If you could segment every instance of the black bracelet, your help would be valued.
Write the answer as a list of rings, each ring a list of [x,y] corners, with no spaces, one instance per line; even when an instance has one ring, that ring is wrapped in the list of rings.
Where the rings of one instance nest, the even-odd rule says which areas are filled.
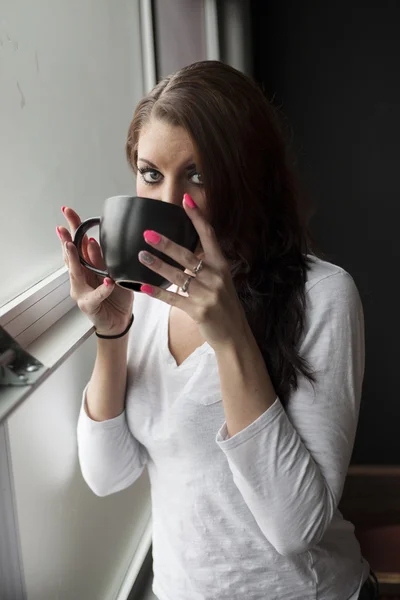
[[[115,339],[123,337],[129,330],[131,327],[133,323],[134,319],[134,315],[132,314],[131,318],[127,327],[121,334],[113,335],[109,336],[100,334],[95,331],[96,336],[103,339]]]

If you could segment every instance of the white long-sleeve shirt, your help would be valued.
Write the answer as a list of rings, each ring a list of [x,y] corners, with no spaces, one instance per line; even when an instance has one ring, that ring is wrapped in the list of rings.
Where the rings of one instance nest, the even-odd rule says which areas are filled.
[[[314,384],[300,376],[298,389],[292,394],[285,412],[279,399],[255,421],[241,431],[228,438],[215,353],[207,343],[196,349],[181,365],[177,365],[168,348],[168,321],[170,307],[156,299],[136,293],[134,308],[135,319],[130,335],[128,353],[128,377],[125,412],[115,418],[101,422],[91,420],[84,409],[85,393],[78,425],[79,457],[83,476],[94,493],[102,496],[122,490],[132,484],[147,465],[151,484],[153,527],[154,593],[161,600],[356,600],[361,585],[368,576],[369,566],[362,558],[352,525],[344,520],[337,509],[350,459],[357,425],[364,365],[364,340],[362,307],[356,287],[351,277],[339,267],[313,258],[306,285],[306,324],[299,350],[315,372]]]

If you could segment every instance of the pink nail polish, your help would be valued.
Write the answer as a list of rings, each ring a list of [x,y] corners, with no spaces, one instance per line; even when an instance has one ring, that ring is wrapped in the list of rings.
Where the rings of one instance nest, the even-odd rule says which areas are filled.
[[[62,206],[61,209],[64,214],[66,208],[68,208],[66,206]]]
[[[108,287],[112,285],[112,283],[111,279],[107,278],[105,278],[104,280],[104,284],[107,288]]]
[[[140,291],[146,294],[151,296],[154,294],[154,290],[152,286],[145,284],[141,286]]]
[[[57,225],[56,230],[57,234],[60,240],[62,240],[61,232],[59,227]]]
[[[156,245],[160,242],[161,238],[161,237],[157,232],[150,230],[146,230],[143,235],[146,242],[149,242]]]
[[[95,238],[91,237],[89,238],[89,242],[95,242],[96,241]]]
[[[185,203],[190,207],[188,208],[197,208],[197,206],[194,201],[189,194],[185,193],[184,195],[184,199]]]

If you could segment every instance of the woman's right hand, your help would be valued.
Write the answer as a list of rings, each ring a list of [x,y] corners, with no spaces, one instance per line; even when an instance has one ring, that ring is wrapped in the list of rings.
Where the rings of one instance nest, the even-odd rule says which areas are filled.
[[[69,229],[63,226],[57,227],[57,233],[62,245],[65,263],[69,270],[71,288],[70,295],[77,304],[79,308],[90,320],[101,335],[117,335],[123,332],[128,325],[131,318],[133,306],[133,291],[118,286],[110,277],[104,279],[81,264],[77,250],[71,239],[82,220],[75,211],[68,207],[63,207],[63,213],[69,225]],[[89,241],[85,234],[82,244],[82,253],[85,260],[97,268],[106,269],[99,244],[92,237]]]

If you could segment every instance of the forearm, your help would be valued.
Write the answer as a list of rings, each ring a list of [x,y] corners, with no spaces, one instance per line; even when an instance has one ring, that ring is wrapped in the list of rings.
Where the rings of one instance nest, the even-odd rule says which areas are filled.
[[[250,329],[249,329],[244,338],[239,340],[216,351],[224,410],[225,414],[228,433],[230,437],[247,427],[266,411],[274,403],[276,396],[273,386],[266,368],[264,360]]]
[[[280,554],[288,556],[304,552],[319,542],[332,519],[336,505],[336,499],[329,488],[320,468],[315,463],[288,418],[278,400],[258,420],[232,438],[227,439],[222,430],[217,441],[227,457],[234,481],[264,535]]]
[[[96,495],[103,496],[125,489],[137,479],[142,472],[147,460],[145,450],[134,437],[131,432],[124,414],[127,379],[127,357],[128,335],[118,339],[98,340],[97,356],[92,376],[86,391],[86,410],[81,410],[77,431],[79,458],[82,474],[88,485]]]
[[[104,339],[98,338],[97,343],[97,355],[91,379],[88,386],[86,398],[86,410],[90,418],[95,421],[104,421],[114,418],[122,413],[124,409],[127,374],[127,361],[128,335],[117,339]]]
[[[266,537],[281,554],[295,554],[303,551],[320,539],[333,514],[333,507],[323,477],[280,406],[275,404],[276,395],[262,356],[251,332],[247,337],[216,353],[217,357],[228,438],[220,444],[226,452],[235,482],[242,494],[244,499]],[[304,526],[310,520],[311,525]]]

